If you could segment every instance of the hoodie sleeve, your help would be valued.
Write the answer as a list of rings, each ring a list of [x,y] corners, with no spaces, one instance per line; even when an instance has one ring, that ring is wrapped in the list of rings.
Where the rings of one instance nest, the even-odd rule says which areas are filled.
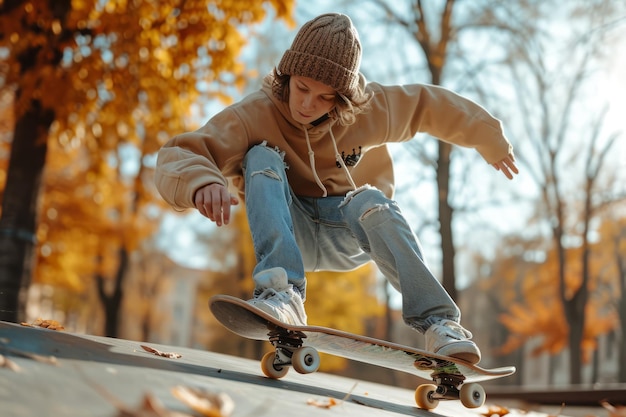
[[[248,147],[248,136],[244,126],[234,111],[228,108],[214,116],[206,125],[195,131],[175,136],[162,147],[158,153],[155,176],[155,183],[159,192],[166,202],[178,209],[182,209],[195,207],[194,202],[195,193],[199,188],[212,183],[217,183],[228,186],[227,177],[241,175],[241,162]]]
[[[445,142],[460,146],[476,149],[489,164],[500,161],[512,151],[512,147],[503,132],[500,121],[476,103],[442,87],[430,85],[414,84],[399,86],[382,86],[375,83],[370,83],[375,94],[372,105],[375,111],[385,112],[387,120],[387,140],[394,142],[410,140],[419,132],[429,134]]]

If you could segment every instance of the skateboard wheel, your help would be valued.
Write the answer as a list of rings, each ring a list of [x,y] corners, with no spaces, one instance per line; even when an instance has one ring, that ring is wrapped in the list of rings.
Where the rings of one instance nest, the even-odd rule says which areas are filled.
[[[415,394],[415,400],[418,407],[425,410],[431,410],[437,407],[439,403],[438,399],[433,398],[433,394],[437,391],[437,386],[433,384],[424,384],[417,387]]]
[[[468,408],[476,408],[480,407],[484,404],[486,396],[485,393],[484,388],[480,385],[476,383],[469,383],[462,386],[460,390],[459,397],[463,405]]]
[[[305,374],[316,372],[319,368],[320,364],[320,358],[318,353],[316,349],[306,346],[308,347],[302,347],[298,349],[293,353],[292,360],[292,366],[298,373]]]
[[[276,355],[277,354],[273,351],[265,354],[261,361],[261,369],[264,375],[272,379],[279,379],[285,376],[289,369],[287,366],[275,365],[274,362]]]

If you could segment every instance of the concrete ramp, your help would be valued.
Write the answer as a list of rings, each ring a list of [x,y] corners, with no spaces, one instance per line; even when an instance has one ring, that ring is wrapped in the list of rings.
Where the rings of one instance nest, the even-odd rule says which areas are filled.
[[[262,375],[259,362],[200,350],[41,329],[0,322],[0,417],[59,416],[93,416],[112,417],[140,410],[145,399],[155,399],[161,408],[192,416],[202,416],[185,399],[200,398],[222,408],[222,414],[237,417],[273,417],[277,416],[304,417],[337,415],[358,417],[369,416],[435,416],[479,417],[490,403],[489,398],[485,407],[469,411],[457,401],[442,402],[433,413],[415,408],[413,391],[321,373],[301,375],[291,370],[283,380],[270,380]],[[513,413],[508,416],[523,415],[527,417],[544,416],[536,413]]]

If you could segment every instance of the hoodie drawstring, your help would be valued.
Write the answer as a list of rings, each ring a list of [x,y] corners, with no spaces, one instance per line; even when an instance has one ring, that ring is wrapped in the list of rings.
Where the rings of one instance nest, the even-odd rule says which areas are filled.
[[[311,146],[308,131],[303,125],[303,128],[305,135],[308,151],[310,166],[312,170],[315,180],[318,185],[323,192],[323,197],[326,197],[328,193],[326,188],[323,184],[319,177],[315,167],[315,160],[314,153]],[[353,190],[358,189],[343,159],[339,153],[337,145],[336,140],[332,131],[332,124],[329,128],[329,132],[335,153],[335,158],[342,168]]]
[[[327,197],[327,190],[320,179],[317,173],[315,166],[315,162],[314,153],[311,146],[308,131],[303,125],[303,129],[305,133],[306,142],[308,150],[309,160],[312,171],[316,182],[323,192],[323,197]]]
[[[336,161],[340,164],[345,174],[353,189],[354,190],[358,189],[343,159],[339,153],[339,151],[337,147],[336,140],[332,131],[332,126],[329,127],[329,132],[332,142],[335,153],[335,157]]]

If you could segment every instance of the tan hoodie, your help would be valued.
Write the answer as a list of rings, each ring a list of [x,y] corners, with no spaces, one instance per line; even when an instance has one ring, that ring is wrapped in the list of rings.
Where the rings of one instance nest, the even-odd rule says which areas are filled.
[[[418,84],[398,86],[385,86],[371,82],[364,87],[373,94],[370,110],[358,115],[354,124],[344,127],[331,118],[315,126],[303,126],[292,118],[287,103],[277,99],[271,91],[272,75],[267,75],[261,89],[219,112],[197,131],[177,135],[167,142],[158,153],[155,182],[158,190],[166,201],[176,209],[194,208],[194,194],[200,188],[213,182],[227,186],[229,178],[243,196],[242,161],[247,151],[253,146],[264,142],[284,152],[288,179],[293,192],[298,196],[321,197],[326,193],[332,196],[342,196],[357,187],[367,184],[377,187],[389,197],[393,197],[394,183],[392,162],[385,143],[409,141],[419,132],[427,133],[448,143],[476,149],[489,164],[503,160],[513,149],[503,134],[500,122],[475,103],[441,87]],[[356,166],[347,166],[348,173],[337,164],[335,146],[339,154],[349,155],[362,153]],[[312,163],[309,157],[307,135],[314,155]]]

